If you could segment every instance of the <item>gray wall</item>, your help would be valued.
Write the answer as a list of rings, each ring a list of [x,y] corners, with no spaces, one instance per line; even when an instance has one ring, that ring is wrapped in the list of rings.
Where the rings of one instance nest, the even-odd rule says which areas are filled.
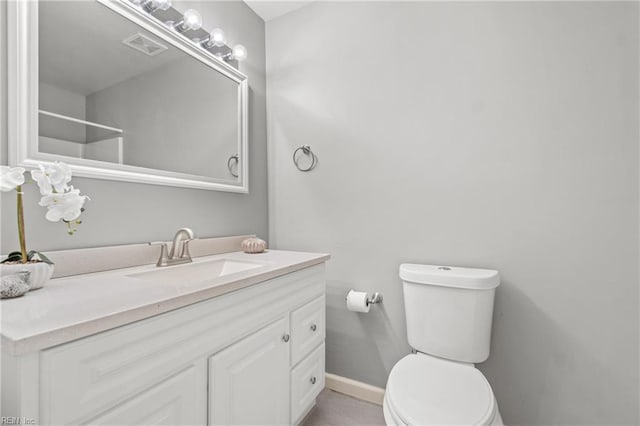
[[[491,358],[479,366],[492,384],[506,424],[638,424],[638,3],[522,2],[317,2],[267,23],[270,239],[275,248],[331,252],[328,268],[327,371],[382,387],[393,364],[407,352],[398,264],[409,262],[493,268],[501,271],[502,284],[497,293]],[[350,288],[383,292],[384,305],[365,315],[345,311],[344,294]],[[309,174],[296,171],[290,159],[293,149],[308,143],[319,156],[319,167]]]
[[[26,210],[27,240],[30,248],[45,250],[97,246],[148,241],[171,238],[177,228],[189,225],[199,237],[255,233],[267,238],[265,69],[264,36],[264,22],[241,1],[220,2],[204,1],[191,2],[176,1],[174,6],[181,10],[194,7],[201,12],[207,29],[219,26],[225,30],[231,43],[242,43],[247,47],[250,57],[239,67],[250,79],[250,115],[249,134],[250,156],[250,191],[248,195],[77,178],[72,183],[92,198],[83,217],[84,222],[74,237],[66,235],[64,224],[52,224],[44,219],[45,210],[37,205],[37,190],[30,186],[26,192]],[[1,253],[17,248],[17,234],[15,228],[15,193],[2,193],[2,206]],[[6,2],[0,2],[3,13],[0,29],[2,48],[0,55],[0,85],[6,91]],[[6,165],[7,134],[6,96],[0,96],[0,120],[2,163]]]

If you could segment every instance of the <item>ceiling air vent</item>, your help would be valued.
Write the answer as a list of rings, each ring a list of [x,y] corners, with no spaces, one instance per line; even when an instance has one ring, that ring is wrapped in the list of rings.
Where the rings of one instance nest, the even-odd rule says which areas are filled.
[[[159,54],[167,50],[167,46],[164,45],[140,33],[138,33],[128,37],[122,41],[124,44],[149,56],[154,56]]]

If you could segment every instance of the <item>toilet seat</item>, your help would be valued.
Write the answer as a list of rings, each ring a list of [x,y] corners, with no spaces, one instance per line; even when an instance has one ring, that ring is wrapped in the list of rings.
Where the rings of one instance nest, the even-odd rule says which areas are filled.
[[[480,425],[484,426],[492,424],[497,410],[495,398],[488,382],[481,372],[470,364],[463,364],[419,353],[406,356],[393,367],[388,380],[385,397],[385,410],[395,424],[416,425]]]

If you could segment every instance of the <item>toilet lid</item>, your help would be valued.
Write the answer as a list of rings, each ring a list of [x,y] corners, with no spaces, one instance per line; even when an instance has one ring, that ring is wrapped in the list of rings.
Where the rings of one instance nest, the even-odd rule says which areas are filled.
[[[496,406],[494,395],[488,382],[481,372],[471,365],[458,363],[422,354],[411,354],[402,359],[393,367],[387,383],[386,396],[394,412],[408,425],[489,425],[495,416]]]

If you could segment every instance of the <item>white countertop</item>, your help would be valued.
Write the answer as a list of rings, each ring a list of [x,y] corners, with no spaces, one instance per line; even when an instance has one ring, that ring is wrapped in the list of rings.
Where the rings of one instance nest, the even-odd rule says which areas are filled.
[[[323,254],[273,250],[258,254],[248,254],[237,252],[195,258],[193,264],[222,259],[263,263],[260,267],[215,278],[202,282],[183,282],[171,284],[159,284],[153,281],[137,279],[129,276],[137,273],[162,269],[151,265],[52,279],[41,289],[29,292],[23,297],[0,300],[0,332],[2,336],[2,351],[16,355],[39,350],[91,335],[237,290],[260,282],[324,262],[329,259],[329,255]],[[191,264],[165,267],[170,268],[181,268]]]

